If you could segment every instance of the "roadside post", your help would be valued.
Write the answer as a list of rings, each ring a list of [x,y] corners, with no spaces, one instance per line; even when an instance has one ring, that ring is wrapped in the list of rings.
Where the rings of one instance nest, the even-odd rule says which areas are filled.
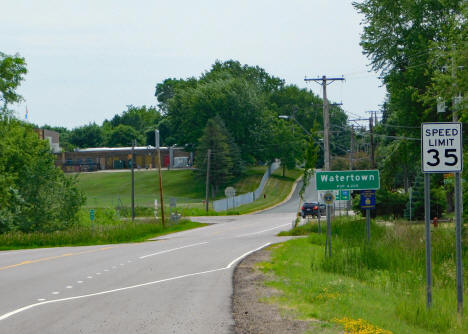
[[[375,209],[376,205],[376,199],[375,190],[361,190],[361,197],[360,195],[361,203],[360,201],[361,209],[366,209],[366,228],[367,240],[370,241],[371,235],[371,230],[370,225],[371,221],[370,212],[371,209]]]
[[[325,256],[327,253],[327,245],[328,247],[328,254],[331,258],[331,207],[334,200],[333,191],[337,190],[344,191],[348,191],[348,197],[351,190],[378,190],[380,187],[380,178],[378,170],[351,170],[347,171],[324,171],[316,172],[315,176],[316,178],[316,191],[328,191],[323,196],[324,201],[327,205],[327,235],[325,249]],[[342,198],[344,194],[340,193],[340,198]],[[369,239],[370,237],[370,227],[369,229]]]
[[[327,256],[327,245],[328,247],[328,257],[331,257],[331,208],[334,203],[335,197],[333,193],[331,192],[326,192],[323,197],[326,205],[327,226],[326,242],[325,247],[325,256]]]
[[[226,212],[229,208],[229,202],[230,198],[232,202],[232,207],[230,208],[234,208],[234,199],[236,192],[234,187],[227,187],[225,188],[226,204]]]
[[[432,307],[432,275],[431,252],[430,225],[430,173],[455,173],[455,205],[456,227],[456,260],[457,310],[460,317],[463,317],[463,284],[462,261],[461,235],[462,223],[461,213],[462,208],[460,175],[463,167],[462,127],[462,123],[458,122],[436,122],[432,123],[422,123],[421,130],[421,141],[422,171],[424,175],[425,211],[426,249],[427,308]]]
[[[91,224],[92,230],[93,232],[94,228],[95,213],[94,209],[90,209],[89,211]]]

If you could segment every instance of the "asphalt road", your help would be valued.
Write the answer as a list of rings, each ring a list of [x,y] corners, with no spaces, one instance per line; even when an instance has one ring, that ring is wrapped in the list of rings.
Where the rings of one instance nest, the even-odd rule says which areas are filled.
[[[54,248],[0,252],[0,333],[114,333],[233,333],[233,323],[231,311],[232,276],[235,265],[246,255],[269,244],[281,241],[277,233],[290,227],[298,205],[297,189],[290,201],[274,209],[251,215],[220,217],[198,217],[192,220],[214,224],[206,227],[169,235],[150,242],[102,246]]]

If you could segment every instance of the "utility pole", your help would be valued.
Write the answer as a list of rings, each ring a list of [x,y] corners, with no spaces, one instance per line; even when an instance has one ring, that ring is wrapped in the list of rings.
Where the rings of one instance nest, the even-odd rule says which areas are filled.
[[[131,188],[132,186],[131,193],[132,191],[131,196],[132,222],[134,222],[135,216],[135,205],[134,200],[135,196],[134,185],[134,174],[135,154],[135,144],[136,140],[133,140],[132,142],[131,165]]]
[[[370,158],[371,168],[374,169],[375,167],[375,163],[374,148],[373,129],[373,119],[372,114],[369,119],[369,123],[370,139],[370,150],[371,150],[370,154]]]
[[[330,156],[329,133],[329,103],[328,103],[326,87],[330,84],[337,80],[344,81],[344,77],[338,78],[327,78],[325,75],[320,78],[305,78],[304,81],[313,81],[323,86],[323,108],[324,130],[324,167],[325,171],[330,171]]]
[[[160,143],[159,130],[155,130],[155,144],[157,149],[158,159],[159,182],[160,190],[161,213],[161,216],[162,226],[165,227],[164,205],[163,194],[163,187],[162,183],[161,166],[160,147]]]
[[[349,169],[352,170],[353,168],[353,155],[354,137],[354,127],[352,124],[351,128],[350,145],[349,163]]]
[[[460,172],[455,172],[455,190],[456,232],[456,274],[457,296],[457,310],[460,323],[463,316],[463,275],[462,252],[462,227],[463,223],[462,219],[463,205],[462,185]],[[452,52],[452,65],[451,74],[454,88],[454,93],[455,95],[456,84],[456,73],[457,67],[455,61],[455,55],[453,50]],[[457,97],[454,96],[452,100],[452,122],[458,122],[457,107]]]
[[[206,184],[206,199],[205,203],[206,207],[206,212],[208,212],[209,208],[209,183],[210,169],[210,165],[211,149],[208,149],[207,154],[207,165]]]

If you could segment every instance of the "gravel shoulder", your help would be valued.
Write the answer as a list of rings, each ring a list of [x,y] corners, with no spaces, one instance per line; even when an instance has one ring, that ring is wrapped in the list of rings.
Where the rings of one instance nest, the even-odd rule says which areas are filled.
[[[271,250],[267,248],[254,253],[247,257],[239,263],[234,272],[233,279],[233,288],[232,307],[236,334],[258,334],[309,333],[316,328],[313,321],[296,320],[289,317],[277,305],[264,301],[269,297],[280,295],[280,292],[272,288],[265,286],[264,281],[269,278],[256,267],[256,263],[270,261]]]

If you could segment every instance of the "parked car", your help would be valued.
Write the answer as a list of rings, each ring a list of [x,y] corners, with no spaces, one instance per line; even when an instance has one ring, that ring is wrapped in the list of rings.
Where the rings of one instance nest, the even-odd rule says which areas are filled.
[[[302,205],[301,210],[301,214],[302,218],[305,218],[307,216],[317,217],[322,214],[321,213],[320,208],[320,204],[316,202],[306,202]]]

